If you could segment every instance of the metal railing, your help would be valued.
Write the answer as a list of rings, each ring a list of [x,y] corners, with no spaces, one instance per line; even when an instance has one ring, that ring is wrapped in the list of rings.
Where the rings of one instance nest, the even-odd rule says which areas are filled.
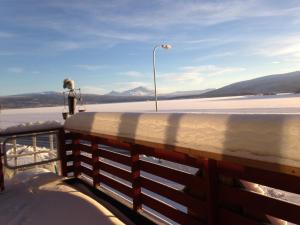
[[[60,135],[63,131],[63,127],[59,126],[58,127],[29,130],[18,132],[0,133],[0,137],[2,141],[0,147],[0,191],[4,191],[4,169],[10,169],[16,171],[19,169],[24,169],[59,161],[60,159],[59,149],[60,143],[64,141],[60,139]]]
[[[57,143],[58,135],[59,131],[51,131],[47,132],[35,133],[30,134],[16,135],[9,137],[5,138],[3,142],[2,147],[4,162],[4,166],[10,169],[14,169],[30,167],[45,164],[59,160],[58,147],[56,147]],[[40,146],[39,148],[38,144],[38,138],[48,139],[48,141],[43,140],[39,142]],[[20,144],[16,144],[18,139],[20,140]],[[46,143],[49,146],[45,147]],[[23,158],[23,164],[20,160],[22,161]],[[32,156],[32,158],[29,157]]]

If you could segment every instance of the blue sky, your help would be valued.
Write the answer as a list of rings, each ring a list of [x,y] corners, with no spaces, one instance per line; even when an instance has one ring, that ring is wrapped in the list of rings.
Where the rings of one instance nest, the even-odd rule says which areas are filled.
[[[140,0],[112,0],[108,1],[92,0],[18,0],[0,0],[0,95],[47,91],[62,91],[62,80],[67,77],[74,79],[84,92],[101,94],[114,90],[124,90],[138,86],[153,87],[152,71],[152,49],[156,44],[169,43],[174,47],[170,50],[157,49],[157,73],[158,89],[160,93],[166,92],[203,89],[220,87],[230,83],[265,75],[300,70],[300,0],[282,0],[212,1]]]

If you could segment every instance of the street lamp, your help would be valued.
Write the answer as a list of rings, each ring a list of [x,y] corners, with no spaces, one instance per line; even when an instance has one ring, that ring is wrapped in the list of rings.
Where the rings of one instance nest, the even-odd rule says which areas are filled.
[[[155,61],[156,49],[160,47],[166,49],[170,49],[173,47],[169,44],[164,44],[160,45],[156,45],[153,50],[153,68],[154,82],[155,98],[155,104],[156,112],[158,111],[157,102],[157,95],[156,80],[156,70]]]

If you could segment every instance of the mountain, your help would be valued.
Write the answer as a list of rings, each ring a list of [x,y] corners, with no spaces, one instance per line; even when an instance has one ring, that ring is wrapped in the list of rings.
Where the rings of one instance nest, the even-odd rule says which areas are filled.
[[[193,98],[216,97],[230,96],[247,95],[258,95],[262,94],[265,95],[281,93],[300,93],[300,71],[290,73],[273,75],[270,75],[250,80],[234,83],[221,88],[212,90],[208,89],[204,90],[172,92],[172,93],[159,95],[158,97],[160,100]],[[56,106],[63,105],[64,101],[63,94],[58,92],[43,92],[41,93],[31,93],[8,96],[0,96],[0,108],[15,108]],[[83,94],[82,96],[85,104],[96,104],[107,103],[126,102],[141,101],[154,100],[153,91],[143,87],[138,87],[127,91],[119,92],[113,91],[105,95],[89,94]]]
[[[57,92],[44,92],[40,93],[36,93],[22,94],[7,96],[0,96],[0,108],[16,108],[45,107],[58,106],[64,104],[64,94]],[[111,96],[107,95],[87,94],[83,94],[82,97],[85,104],[89,104],[110,103],[119,102],[142,101],[151,100],[151,97],[147,96]]]
[[[295,93],[300,91],[300,70],[295,72],[273,75],[266,76],[244,81],[231,84],[215,90],[200,95],[192,96],[195,97],[219,97],[227,96],[250,95],[260,95],[258,94],[267,95],[281,93]]]
[[[114,96],[152,96],[154,95],[154,91],[149,89],[141,86],[136,88],[128,90],[122,92],[112,91],[105,95]],[[159,97],[164,98],[172,98],[188,96],[192,95],[196,95],[208,92],[216,89],[206,89],[204,90],[199,90],[187,91],[183,91],[173,92],[165,94],[158,94]]]
[[[116,96],[151,96],[155,93],[153,91],[148,89],[145,87],[139,86],[141,87],[137,87],[133,89],[127,90],[122,92],[112,91],[109,93],[105,95]]]

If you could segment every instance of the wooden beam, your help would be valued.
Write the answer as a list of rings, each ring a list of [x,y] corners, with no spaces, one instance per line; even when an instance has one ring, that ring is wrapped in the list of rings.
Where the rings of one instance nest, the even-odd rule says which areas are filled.
[[[205,167],[204,165],[205,171],[205,177],[207,181],[207,204],[208,204],[207,208],[207,212],[208,218],[207,217],[208,225],[217,225],[218,223],[218,182],[217,165],[217,161],[212,159],[207,159],[205,162]]]
[[[65,177],[67,176],[67,161],[66,148],[65,139],[66,141],[65,134],[65,133],[63,129],[60,129],[58,135],[58,152],[60,160],[60,165],[61,175]]]

